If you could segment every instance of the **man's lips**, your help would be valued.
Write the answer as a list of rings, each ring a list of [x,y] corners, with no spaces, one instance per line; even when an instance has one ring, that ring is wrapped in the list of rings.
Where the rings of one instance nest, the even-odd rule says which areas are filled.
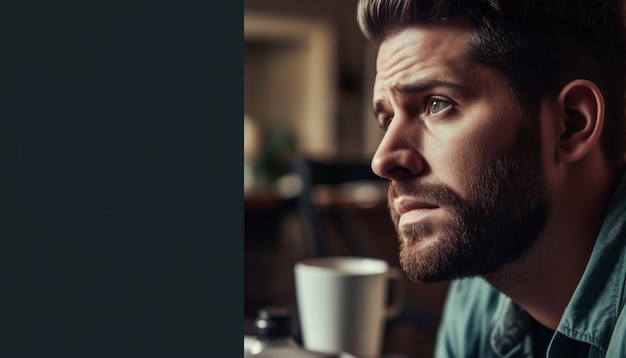
[[[394,200],[394,210],[399,214],[398,226],[401,227],[407,225],[414,224],[424,219],[424,218],[435,210],[440,207],[438,205],[420,200],[415,198],[401,197]]]

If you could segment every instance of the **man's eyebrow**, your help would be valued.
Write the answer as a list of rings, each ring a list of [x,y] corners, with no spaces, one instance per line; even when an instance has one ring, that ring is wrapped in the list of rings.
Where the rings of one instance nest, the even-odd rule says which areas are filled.
[[[433,80],[424,81],[403,83],[393,86],[392,91],[394,93],[401,93],[401,94],[422,92],[430,90],[434,88],[442,87],[449,88],[459,91],[464,91],[465,87],[456,83],[438,80]]]
[[[468,90],[463,86],[455,83],[438,80],[426,80],[428,81],[412,82],[399,84],[392,87],[391,92],[395,94],[405,94],[418,93],[431,90],[435,88],[439,88],[443,87],[452,89],[464,93]],[[385,111],[386,100],[383,98],[375,101],[373,108],[373,113],[376,118],[378,118],[379,114]]]

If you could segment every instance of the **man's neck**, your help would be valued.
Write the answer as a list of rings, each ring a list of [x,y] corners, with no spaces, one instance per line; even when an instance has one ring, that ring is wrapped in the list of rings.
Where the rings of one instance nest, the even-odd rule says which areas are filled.
[[[551,240],[541,238],[535,247],[537,252],[530,252],[517,262],[501,268],[498,272],[485,276],[487,281],[522,307],[539,322],[552,330],[556,330],[562,315],[583,273],[589,258],[593,245],[585,246],[574,245],[567,247],[555,246]]]
[[[584,190],[579,186],[577,195],[564,193],[559,201],[555,201],[549,222],[534,246],[517,261],[504,266],[495,273],[486,275],[485,279],[523,308],[540,323],[555,331],[564,312],[586,268],[616,183],[606,178],[602,185],[589,186]]]

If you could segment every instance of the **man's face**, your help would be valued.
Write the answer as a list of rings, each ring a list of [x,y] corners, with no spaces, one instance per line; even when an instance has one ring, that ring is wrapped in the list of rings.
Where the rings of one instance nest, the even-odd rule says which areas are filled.
[[[490,273],[520,257],[535,240],[545,224],[549,207],[543,176],[537,118],[523,119],[502,76],[495,71],[471,61],[466,53],[470,30],[467,24],[451,21],[409,28],[392,35],[381,44],[377,61],[377,74],[374,89],[374,108],[378,121],[386,131],[372,162],[372,168],[380,176],[390,179],[389,207],[401,244],[400,261],[408,276],[415,281],[429,282]]]

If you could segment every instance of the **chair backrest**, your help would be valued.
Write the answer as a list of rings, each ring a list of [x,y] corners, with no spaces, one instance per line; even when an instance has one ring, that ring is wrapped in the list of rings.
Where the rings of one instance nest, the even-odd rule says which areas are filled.
[[[324,222],[322,215],[315,200],[314,189],[320,185],[339,188],[348,184],[356,184],[387,185],[388,181],[375,175],[372,171],[369,162],[361,161],[336,160],[330,161],[315,160],[308,158],[300,158],[293,163],[293,171],[300,179],[302,183],[302,188],[298,197],[298,203],[306,238],[309,246],[309,253],[312,257],[329,255],[327,237]],[[346,218],[342,216],[341,210],[331,210],[325,216],[340,232],[343,238],[350,246],[353,254],[367,256],[356,234],[349,227]]]

